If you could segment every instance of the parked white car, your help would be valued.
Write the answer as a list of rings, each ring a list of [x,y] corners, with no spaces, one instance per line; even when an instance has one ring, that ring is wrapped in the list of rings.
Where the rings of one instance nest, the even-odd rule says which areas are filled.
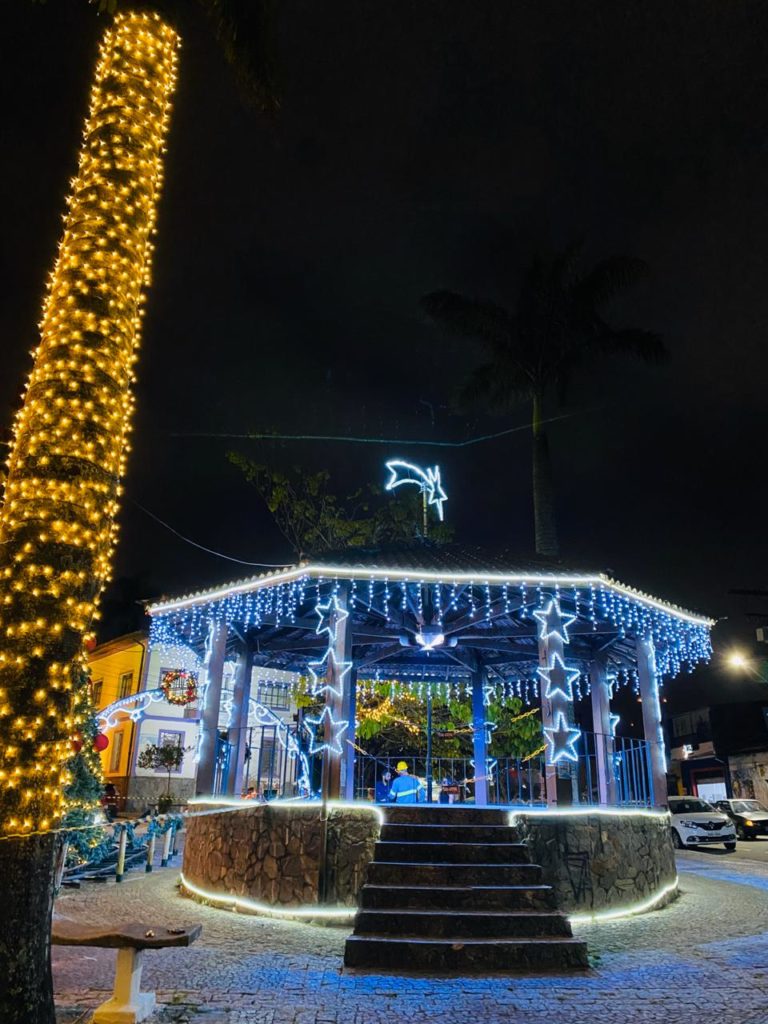
[[[670,797],[668,801],[671,820],[673,845],[678,849],[689,849],[706,844],[723,844],[727,850],[734,850],[736,846],[736,834],[734,824],[728,816],[716,810],[704,800],[694,797]]]

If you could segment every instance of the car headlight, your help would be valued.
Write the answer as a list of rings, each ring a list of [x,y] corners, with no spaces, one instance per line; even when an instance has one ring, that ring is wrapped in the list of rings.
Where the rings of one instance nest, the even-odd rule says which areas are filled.
[[[678,823],[682,826],[688,828],[697,828],[698,826],[697,822],[691,821],[682,820]]]
[[[746,827],[752,827],[754,826],[754,822],[752,820],[746,819],[744,823]]]

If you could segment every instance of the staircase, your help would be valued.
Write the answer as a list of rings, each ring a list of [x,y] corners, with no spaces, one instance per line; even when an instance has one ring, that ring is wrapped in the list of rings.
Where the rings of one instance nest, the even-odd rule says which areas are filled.
[[[583,969],[587,967],[586,944],[573,938],[568,920],[557,908],[553,889],[541,882],[541,867],[530,863],[528,850],[508,824],[507,810],[432,805],[385,808],[386,819],[361,894],[353,934],[346,940],[345,965],[349,967],[463,972],[524,971]]]

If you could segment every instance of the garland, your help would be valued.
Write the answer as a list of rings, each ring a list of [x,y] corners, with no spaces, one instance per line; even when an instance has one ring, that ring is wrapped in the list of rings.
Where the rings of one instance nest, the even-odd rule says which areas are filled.
[[[194,702],[197,698],[197,679],[196,674],[185,670],[171,670],[164,673],[161,682],[161,688],[167,703],[178,706],[185,706]],[[184,685],[184,690],[180,693],[180,684]]]

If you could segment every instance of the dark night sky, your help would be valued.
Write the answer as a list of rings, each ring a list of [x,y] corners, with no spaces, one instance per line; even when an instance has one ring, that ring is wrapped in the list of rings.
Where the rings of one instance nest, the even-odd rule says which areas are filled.
[[[173,431],[275,431],[453,439],[525,423],[526,410],[506,419],[456,416],[448,408],[452,390],[477,356],[471,345],[442,336],[419,315],[418,296],[440,286],[506,302],[514,300],[520,269],[533,254],[584,237],[588,259],[623,251],[648,260],[652,277],[611,311],[616,321],[661,331],[674,355],[661,370],[617,362],[576,385],[564,420],[552,427],[564,559],[614,570],[621,579],[715,616],[730,616],[715,635],[726,644],[760,623],[739,616],[768,604],[735,602],[728,588],[766,585],[765,461],[768,300],[768,7],[763,0],[639,0],[619,3],[563,0],[416,0],[412,2],[287,0],[282,4],[276,52],[283,82],[281,115],[273,122],[244,106],[217,48],[199,23],[185,33],[160,222],[159,244],[139,369],[138,412],[126,494],[201,543],[246,560],[275,562],[292,557],[259,500],[225,459],[227,442],[173,437]],[[15,1],[4,13],[0,179],[3,195],[0,409],[5,439],[33,345],[43,286],[54,252],[68,179],[72,176],[95,50],[104,22],[84,0]],[[341,490],[382,480],[383,457],[402,453],[440,459],[450,496],[449,513],[461,541],[526,550],[531,546],[529,435],[524,432],[465,451],[241,442],[237,447],[265,460],[332,468]],[[115,577],[138,578],[134,593],[151,596],[248,574],[249,570],[204,554],[177,540],[126,500]],[[718,670],[709,679],[721,696],[751,696]]]

